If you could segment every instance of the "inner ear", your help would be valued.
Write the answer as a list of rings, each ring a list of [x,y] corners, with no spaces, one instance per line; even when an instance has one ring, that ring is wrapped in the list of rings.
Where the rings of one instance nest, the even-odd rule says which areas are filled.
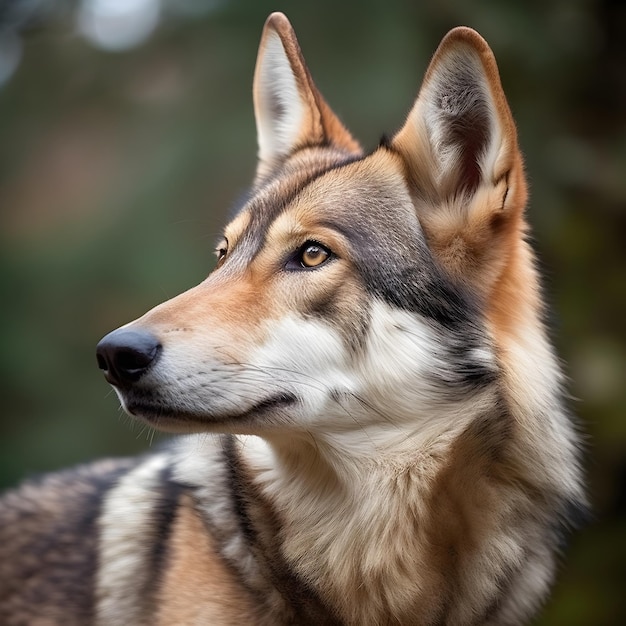
[[[413,181],[430,195],[442,200],[461,195],[471,196],[481,184],[494,185],[505,176],[514,163],[517,146],[515,128],[501,87],[495,59],[487,44],[476,32],[466,28],[456,28],[445,37],[435,54],[428,69],[419,95],[405,125],[394,138],[394,145],[405,157]]]
[[[447,59],[455,64],[453,72],[448,69],[439,72],[432,84],[427,106],[428,125],[433,145],[437,146],[440,169],[442,176],[439,184],[453,193],[474,193],[484,176],[488,174],[488,157],[489,147],[495,132],[495,126],[489,104],[489,94],[480,74],[480,68],[475,66],[475,60],[471,56],[455,55],[455,59]]]

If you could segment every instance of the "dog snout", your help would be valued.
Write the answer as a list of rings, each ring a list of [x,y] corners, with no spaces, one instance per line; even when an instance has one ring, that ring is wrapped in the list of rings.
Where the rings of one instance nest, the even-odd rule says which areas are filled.
[[[109,333],[98,343],[96,353],[99,368],[103,371],[106,379],[111,385],[122,386],[138,381],[158,360],[162,347],[158,339],[148,331],[135,330],[122,328]]]

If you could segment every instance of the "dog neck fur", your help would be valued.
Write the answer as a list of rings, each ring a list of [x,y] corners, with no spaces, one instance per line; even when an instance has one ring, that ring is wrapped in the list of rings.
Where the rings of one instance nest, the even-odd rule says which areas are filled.
[[[484,351],[502,373],[501,384],[475,395],[472,404],[435,406],[420,373],[420,356],[435,343],[426,326],[411,324],[420,341],[411,345],[412,360],[404,362],[402,344],[410,334],[401,334],[373,349],[366,369],[379,378],[368,380],[367,410],[353,402],[346,408],[345,434],[333,427],[336,419],[298,439],[267,436],[266,443],[249,447],[247,454],[259,482],[291,531],[283,552],[294,568],[334,599],[342,617],[352,624],[392,615],[409,622],[415,614],[435,619],[446,612],[437,599],[443,582],[425,564],[453,557],[462,570],[470,570],[464,591],[478,600],[492,596],[494,581],[482,577],[481,558],[506,568],[517,559],[524,561],[523,544],[513,538],[531,531],[506,517],[520,505],[512,492],[509,513],[505,502],[500,516],[493,517],[492,542],[471,555],[435,555],[423,546],[453,545],[455,533],[481,533],[468,512],[448,511],[438,503],[430,511],[419,507],[434,498],[443,476],[462,485],[468,475],[485,484],[485,508],[490,505],[489,484],[472,451],[473,440],[457,453],[464,463],[444,468],[441,463],[458,444],[458,435],[480,423],[487,406],[506,406],[503,429],[537,429],[518,450],[514,441],[509,452],[517,479],[534,484],[561,484],[574,500],[582,500],[577,477],[567,469],[576,463],[575,437],[558,396],[560,373],[543,328],[537,277],[525,234],[526,187],[514,124],[501,87],[494,56],[482,38],[467,28],[453,30],[442,42],[428,70],[420,93],[406,123],[388,146],[400,158],[413,201],[431,249],[448,274],[476,294],[483,306],[494,349]],[[272,154],[263,118],[269,107],[257,105],[262,174],[281,151],[291,153],[303,143],[322,143],[315,131],[303,131],[301,103],[308,99],[299,92],[296,118],[282,116],[280,122],[291,125],[290,133],[280,132],[280,150]],[[553,564],[542,545],[534,546],[535,554],[526,564],[528,573],[515,584],[540,589],[551,579]],[[386,388],[402,389],[407,405],[399,403],[390,419],[381,423],[377,395]],[[374,309],[372,341],[388,332],[401,313],[383,305]],[[546,437],[569,461],[555,464],[544,456]],[[402,535],[404,526],[393,522],[409,515],[415,520],[409,536]],[[442,516],[443,535],[428,522],[436,508]],[[359,541],[379,541],[380,551],[360,550]],[[386,380],[387,372],[406,372],[406,380]],[[283,59],[276,66],[283,79],[290,71]],[[470,524],[464,529],[454,528],[454,515]],[[510,601],[512,615],[534,608],[516,606]],[[384,345],[400,345],[394,354],[384,354]],[[542,369],[529,361],[529,354],[542,358]],[[463,620],[450,609],[449,624]],[[276,37],[272,36],[272,49],[281,56]],[[522,299],[516,291],[524,284],[527,297]],[[361,394],[357,372],[352,387]],[[286,92],[293,101],[294,89],[297,79]],[[368,606],[367,614],[358,615],[358,606]],[[429,577],[420,578],[420,562]],[[322,140],[333,143],[331,133]],[[503,394],[495,404],[493,394]]]

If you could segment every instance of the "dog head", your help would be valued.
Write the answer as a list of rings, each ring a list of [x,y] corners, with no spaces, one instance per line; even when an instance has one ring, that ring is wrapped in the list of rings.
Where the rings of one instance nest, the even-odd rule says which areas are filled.
[[[445,37],[432,59],[418,96],[402,129],[367,155],[328,106],[310,77],[291,26],[283,14],[272,14],[263,31],[254,79],[254,98],[260,160],[251,193],[217,245],[218,265],[204,282],[106,336],[98,345],[98,362],[129,412],[164,430],[341,436],[345,432],[367,433],[368,440],[387,441],[465,413],[469,402],[480,403],[497,376],[496,353],[509,336],[521,331],[537,301],[535,277],[523,237],[526,190],[514,123],[504,96],[493,54],[483,39],[470,28],[456,28]]]

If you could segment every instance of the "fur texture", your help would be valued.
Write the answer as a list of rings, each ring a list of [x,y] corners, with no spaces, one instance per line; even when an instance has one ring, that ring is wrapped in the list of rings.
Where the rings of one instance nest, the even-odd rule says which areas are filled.
[[[416,101],[399,133],[365,155],[314,86],[288,20],[274,13],[265,24],[255,74],[254,93],[260,163],[251,193],[218,245],[218,267],[205,281],[104,338],[98,348],[99,363],[127,411],[157,428],[183,434],[166,449],[140,459],[103,463],[29,484],[7,495],[0,506],[0,622],[6,625],[291,624],[518,625],[529,621],[545,600],[555,575],[559,547],[575,512],[584,509],[577,435],[562,400],[560,368],[546,337],[538,281],[524,218],[526,187],[516,133],[491,50],[479,35],[466,27],[450,31],[435,53]]]

